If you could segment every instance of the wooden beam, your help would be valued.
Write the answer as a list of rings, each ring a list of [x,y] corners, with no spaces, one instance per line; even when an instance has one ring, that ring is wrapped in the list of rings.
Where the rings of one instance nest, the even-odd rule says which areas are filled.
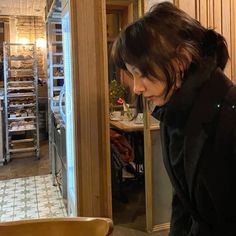
[[[78,194],[78,214],[82,216],[104,216],[111,217],[112,212],[111,205],[111,187],[110,164],[109,124],[108,95],[107,49],[106,40],[106,11],[105,0],[71,0],[72,24],[72,30],[73,72],[73,94],[75,103],[74,106],[74,118],[76,146],[75,149],[77,172]]]

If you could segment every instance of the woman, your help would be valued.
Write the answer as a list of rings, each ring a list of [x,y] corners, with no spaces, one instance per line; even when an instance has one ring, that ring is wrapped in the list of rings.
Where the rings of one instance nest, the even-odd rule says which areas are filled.
[[[197,21],[170,3],[166,2],[154,6],[147,14],[125,28],[119,35],[114,44],[112,53],[115,64],[129,73],[133,79],[135,94],[144,96],[148,101],[156,106],[152,114],[161,121],[161,137],[163,149],[163,157],[166,168],[174,189],[170,232],[170,236],[223,236],[236,235],[236,103],[236,88],[223,72],[229,56],[224,38],[213,30],[206,29]]]

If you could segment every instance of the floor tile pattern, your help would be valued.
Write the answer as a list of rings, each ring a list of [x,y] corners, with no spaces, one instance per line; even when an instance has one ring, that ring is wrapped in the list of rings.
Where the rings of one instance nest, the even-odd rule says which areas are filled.
[[[67,215],[59,189],[59,188],[52,185],[52,175],[42,175],[40,176],[35,176],[22,178],[12,179],[0,181],[0,221],[8,221],[24,219],[40,218],[57,217],[63,217]]]

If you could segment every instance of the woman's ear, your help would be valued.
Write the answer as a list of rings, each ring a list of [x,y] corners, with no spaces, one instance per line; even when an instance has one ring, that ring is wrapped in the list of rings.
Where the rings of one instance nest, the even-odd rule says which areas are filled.
[[[192,56],[190,52],[185,48],[180,46],[176,50],[177,56],[178,54],[177,59],[180,67],[183,72],[188,68],[192,61]]]
[[[182,62],[177,58],[175,58],[171,60],[172,65],[176,73],[176,75],[178,78],[180,74],[181,75],[184,70],[184,66]]]
[[[180,75],[176,77],[175,86],[176,89],[179,89],[181,87],[182,83],[182,78],[183,78],[181,74]]]
[[[176,73],[176,86],[178,88],[181,84],[181,83],[177,81],[178,80],[180,79],[182,81],[183,76],[184,78],[184,73],[188,68],[192,61],[192,56],[187,49],[183,48],[184,47],[180,47],[176,49],[176,52],[177,56],[171,60],[172,65]]]

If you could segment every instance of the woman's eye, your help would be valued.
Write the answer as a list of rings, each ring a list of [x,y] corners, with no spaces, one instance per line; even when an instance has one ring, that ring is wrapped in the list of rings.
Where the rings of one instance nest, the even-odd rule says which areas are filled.
[[[134,72],[134,75],[137,77],[142,77],[142,76],[141,72]]]
[[[142,74],[141,73],[140,78],[142,78],[142,79],[146,78],[146,76]]]
[[[134,76],[132,74],[129,76],[131,80],[134,80]]]
[[[133,74],[127,70],[126,73],[127,74],[129,78],[133,79]]]

